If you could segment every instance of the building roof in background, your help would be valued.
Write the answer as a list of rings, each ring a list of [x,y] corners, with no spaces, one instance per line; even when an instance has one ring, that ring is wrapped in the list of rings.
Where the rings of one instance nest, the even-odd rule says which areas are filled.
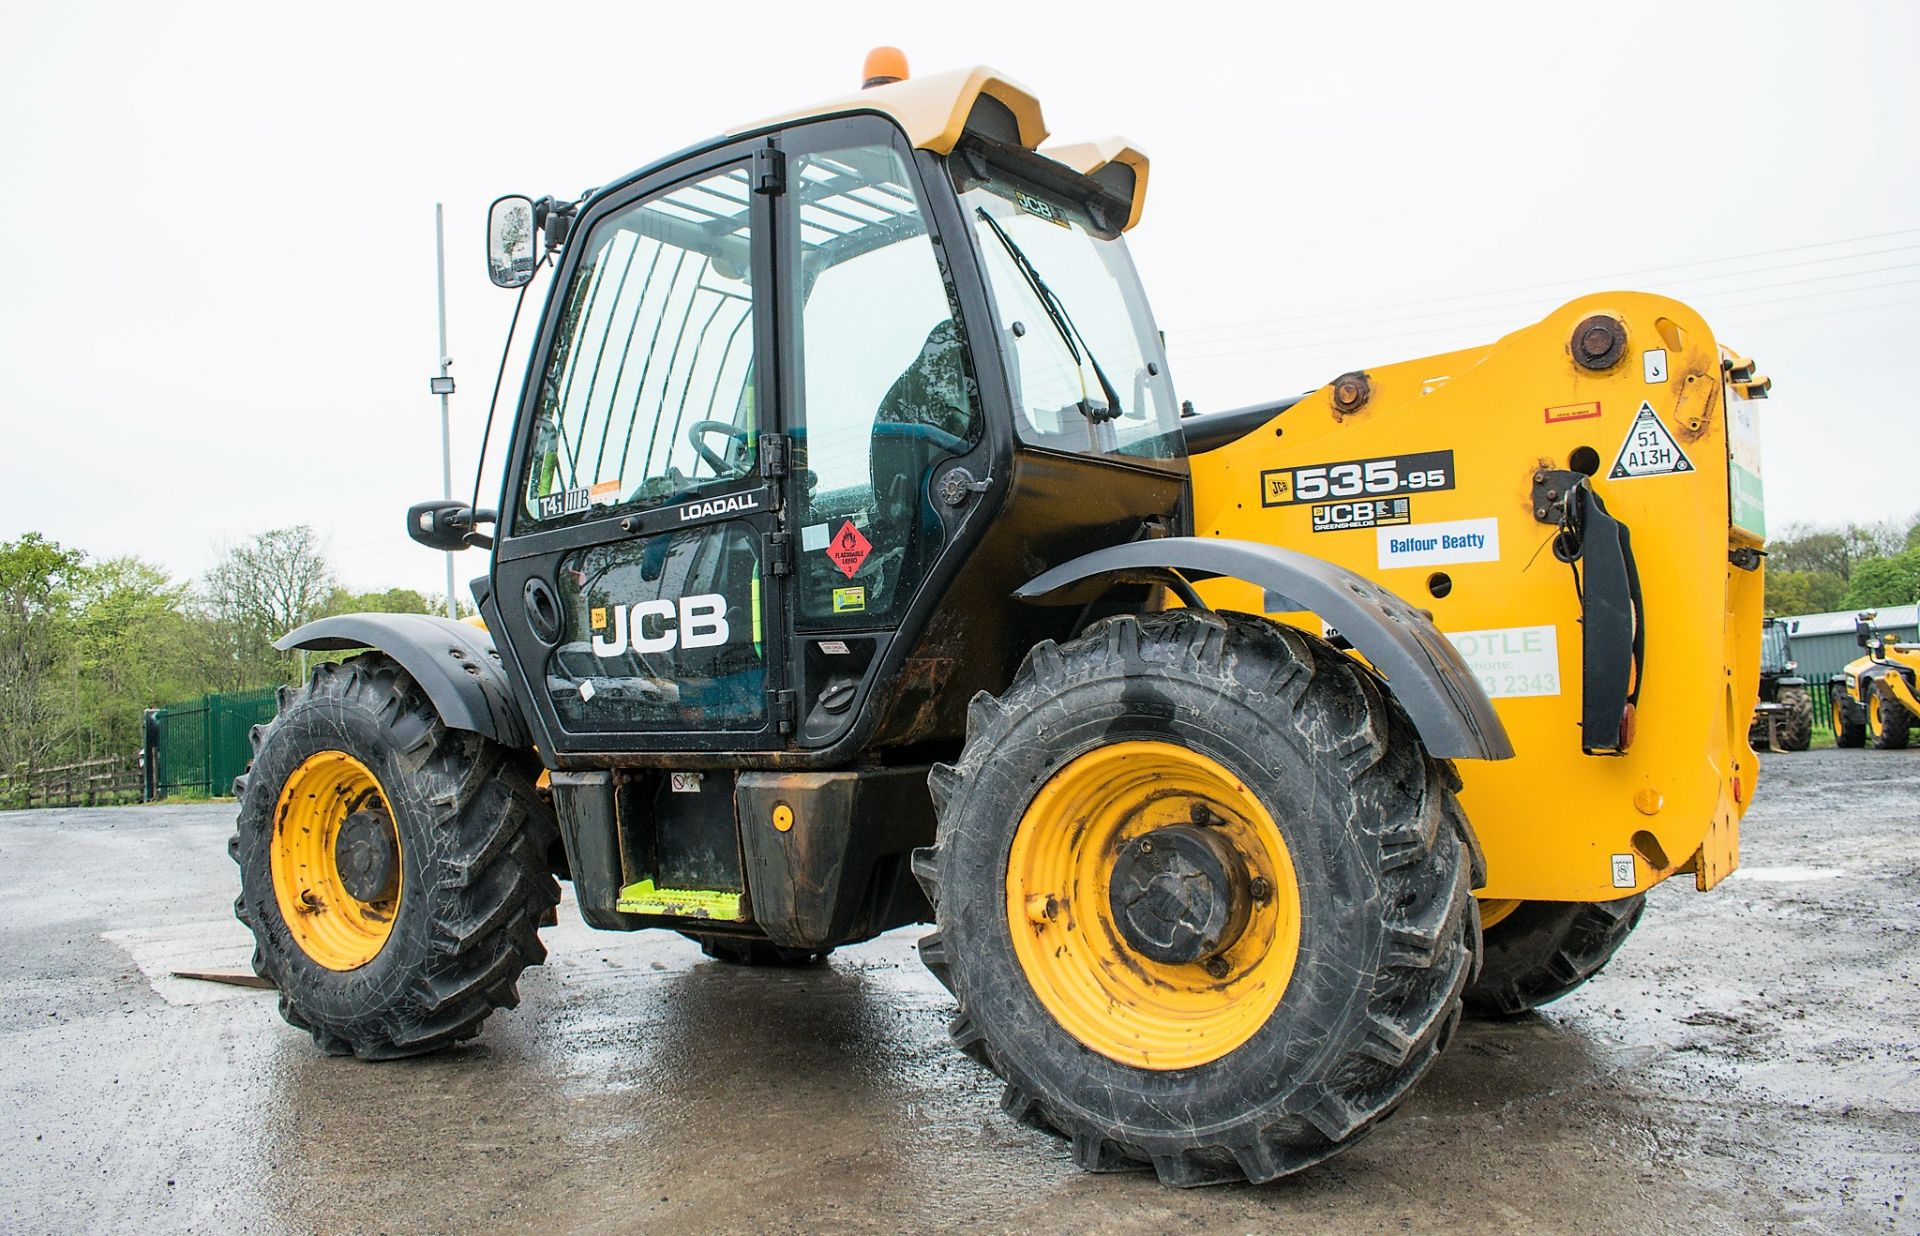
[[[1840,611],[1785,618],[1793,636],[1814,636],[1840,633],[1851,634],[1858,611]],[[1875,622],[1876,628],[1899,628],[1920,626],[1920,604],[1879,608]]]

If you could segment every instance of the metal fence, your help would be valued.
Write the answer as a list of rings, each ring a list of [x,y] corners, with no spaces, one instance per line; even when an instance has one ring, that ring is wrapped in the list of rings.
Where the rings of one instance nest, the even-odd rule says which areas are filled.
[[[151,800],[183,793],[213,797],[231,794],[232,781],[245,771],[252,758],[250,728],[271,720],[276,711],[277,688],[270,687],[247,691],[207,695],[198,700],[147,711],[145,718],[146,797]]]
[[[1807,688],[1812,698],[1813,706],[1813,727],[1817,732],[1832,733],[1830,702],[1830,684],[1824,680],[1809,682]]]

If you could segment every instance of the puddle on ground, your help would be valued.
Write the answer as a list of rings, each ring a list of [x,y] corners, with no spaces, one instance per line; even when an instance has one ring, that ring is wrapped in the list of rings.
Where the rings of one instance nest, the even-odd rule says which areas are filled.
[[[1839,868],[1798,866],[1780,866],[1776,867],[1741,867],[1733,873],[1732,878],[1768,882],[1804,882],[1842,878],[1853,874]]]

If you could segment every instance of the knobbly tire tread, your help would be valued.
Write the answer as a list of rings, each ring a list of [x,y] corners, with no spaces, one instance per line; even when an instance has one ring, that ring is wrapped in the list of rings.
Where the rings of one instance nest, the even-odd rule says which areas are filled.
[[[958,999],[949,1034],[957,1047],[1006,1081],[1002,1108],[1017,1121],[1066,1138],[1073,1163],[1088,1171],[1152,1170],[1169,1186],[1262,1182],[1303,1170],[1350,1147],[1400,1102],[1450,1041],[1478,963],[1479,919],[1472,889],[1484,881],[1484,863],[1454,794],[1460,782],[1449,764],[1427,757],[1409,718],[1368,670],[1319,639],[1254,616],[1184,610],[1104,619],[1071,643],[1036,646],[1003,696],[977,695],[970,705],[967,743],[957,766],[936,766],[929,780],[939,819],[939,842],[915,854],[914,869],[936,910],[936,930],[919,943],[923,961]],[[1176,741],[1212,756],[1240,775],[1280,819],[1309,801],[1342,820],[1283,824],[1300,878],[1303,916],[1299,964],[1272,1019],[1243,1046],[1208,1064],[1175,1071],[1136,1070],[1100,1055],[1068,1036],[1038,1002],[1012,954],[1005,908],[1005,868],[1012,831],[1047,775],[1092,747],[1138,738]]]
[[[1846,721],[1847,709],[1844,703],[1836,703],[1833,707],[1838,716],[1834,720],[1835,747],[1846,749],[1863,748],[1866,742],[1867,728],[1864,719],[1856,722]],[[1842,688],[1836,685],[1831,690],[1831,697],[1837,701],[1842,700]]]
[[[1893,724],[1883,726],[1878,732],[1874,732],[1871,725],[1867,726],[1872,748],[1879,750],[1903,750],[1909,746],[1911,717],[1906,708],[1883,682],[1877,679],[1871,685],[1872,694],[1879,698],[1880,714],[1883,718],[1893,718]]]
[[[1499,922],[1485,929],[1481,973],[1467,991],[1465,1004],[1468,1016],[1493,1019],[1516,1017],[1565,996],[1597,975],[1610,961],[1641,920],[1645,905],[1644,894],[1615,901],[1598,903],[1525,901]]]
[[[228,852],[241,869],[242,889],[234,913],[255,935],[254,971],[277,984],[281,1015],[328,1053],[386,1060],[430,1052],[472,1038],[492,1011],[518,1004],[517,976],[546,957],[537,928],[552,917],[560,892],[546,856],[558,835],[551,807],[535,790],[532,758],[468,731],[447,729],[418,685],[387,655],[370,653],[317,667],[304,687],[281,689],[276,719],[250,733],[255,756],[247,774],[235,781],[240,815]],[[329,971],[307,958],[282,922],[269,867],[268,842],[281,787],[299,761],[324,748],[349,751],[369,767],[386,791],[402,847],[402,893],[393,932],[378,955],[354,971]]]
[[[1786,706],[1786,715],[1777,730],[1781,747],[1787,751],[1800,752],[1810,749],[1814,709],[1811,693],[1804,688],[1787,687],[1780,690],[1779,701]]]

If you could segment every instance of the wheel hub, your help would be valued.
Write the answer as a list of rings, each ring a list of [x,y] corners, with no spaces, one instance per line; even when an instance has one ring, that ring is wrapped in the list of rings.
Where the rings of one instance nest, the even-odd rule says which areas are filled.
[[[372,903],[391,899],[397,883],[399,863],[397,838],[391,818],[384,809],[367,808],[352,812],[342,824],[335,840],[335,863],[343,888],[358,901]]]
[[[1230,846],[1206,827],[1173,824],[1133,838],[1122,847],[1114,865],[1109,891],[1112,915],[1128,948],[1165,964],[1189,964],[1213,957],[1232,945],[1244,929],[1251,909],[1246,877]]]

